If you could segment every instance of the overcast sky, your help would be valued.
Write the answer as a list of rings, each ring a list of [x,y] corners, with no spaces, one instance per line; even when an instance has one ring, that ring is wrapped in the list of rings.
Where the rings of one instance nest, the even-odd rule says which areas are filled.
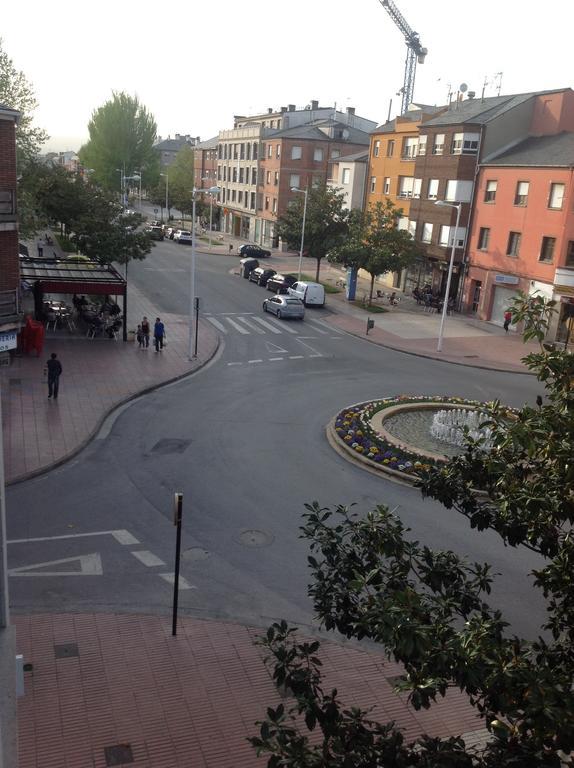
[[[80,3],[75,0],[52,0],[48,3],[20,0],[2,18],[1,33],[5,50],[34,86],[39,105],[35,121],[52,136],[45,149],[76,149],[88,138],[87,126],[91,113],[111,96],[113,90],[136,94],[156,118],[159,136],[187,133],[206,139],[231,126],[233,114],[251,114],[293,103],[302,108],[314,98],[323,106],[356,107],[357,114],[379,122],[386,120],[391,98],[393,117],[399,108],[406,50],[403,37],[378,0],[219,0],[215,3],[184,0]],[[486,78],[486,95],[496,95],[495,75],[502,71],[502,94],[574,86],[572,31],[574,4],[569,0],[548,0],[537,4],[516,0],[484,0],[468,4],[447,0],[396,0],[396,5],[429,52],[425,64],[418,66],[414,100],[431,104],[445,103],[450,86],[455,91],[463,81],[480,96]]]

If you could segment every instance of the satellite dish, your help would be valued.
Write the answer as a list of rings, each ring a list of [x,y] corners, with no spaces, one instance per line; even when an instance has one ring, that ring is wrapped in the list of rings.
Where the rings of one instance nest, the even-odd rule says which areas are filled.
[[[459,87],[459,91],[462,93],[464,93],[468,90],[468,86],[465,82],[461,83]]]

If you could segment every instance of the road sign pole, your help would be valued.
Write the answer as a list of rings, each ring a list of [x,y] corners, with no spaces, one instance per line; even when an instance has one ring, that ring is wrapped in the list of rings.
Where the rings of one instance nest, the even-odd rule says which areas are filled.
[[[182,515],[183,503],[183,494],[177,491],[174,496],[174,523],[177,527],[176,540],[176,550],[175,561],[174,582],[173,605],[172,628],[172,636],[176,636],[177,632],[177,617],[178,605],[179,583],[181,544]]]
[[[198,341],[198,324],[199,310],[200,302],[199,297],[194,297],[194,313],[195,317],[194,326],[195,324],[194,331],[194,351],[193,358],[197,357]]]

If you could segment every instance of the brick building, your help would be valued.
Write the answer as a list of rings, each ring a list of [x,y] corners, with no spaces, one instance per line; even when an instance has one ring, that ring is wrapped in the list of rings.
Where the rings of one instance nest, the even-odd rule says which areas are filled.
[[[194,186],[197,188],[215,186],[217,183],[217,154],[218,136],[198,143],[194,147]]]

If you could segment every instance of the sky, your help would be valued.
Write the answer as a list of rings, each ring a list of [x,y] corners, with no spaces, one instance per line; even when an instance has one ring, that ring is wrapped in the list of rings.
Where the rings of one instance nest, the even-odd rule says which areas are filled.
[[[70,0],[21,0],[2,16],[3,48],[34,87],[38,104],[34,121],[51,135],[45,151],[77,150],[88,138],[88,122],[93,111],[111,97],[112,91],[124,91],[139,98],[155,117],[161,138],[181,133],[208,139],[233,126],[233,115],[256,114],[293,103],[302,108],[315,98],[322,106],[355,107],[357,114],[380,123],[386,120],[392,98],[391,117],[399,113],[406,52],[403,36],[378,0],[254,0],[203,2],[185,0],[124,2],[107,0],[86,4]],[[428,51],[425,63],[416,67],[415,102],[431,104],[446,104],[448,92],[464,83],[478,95],[497,95],[497,73],[502,73],[502,94],[574,86],[571,39],[574,5],[568,0],[547,0],[540,6],[520,0],[484,0],[470,4],[452,0],[395,0],[395,4]]]

